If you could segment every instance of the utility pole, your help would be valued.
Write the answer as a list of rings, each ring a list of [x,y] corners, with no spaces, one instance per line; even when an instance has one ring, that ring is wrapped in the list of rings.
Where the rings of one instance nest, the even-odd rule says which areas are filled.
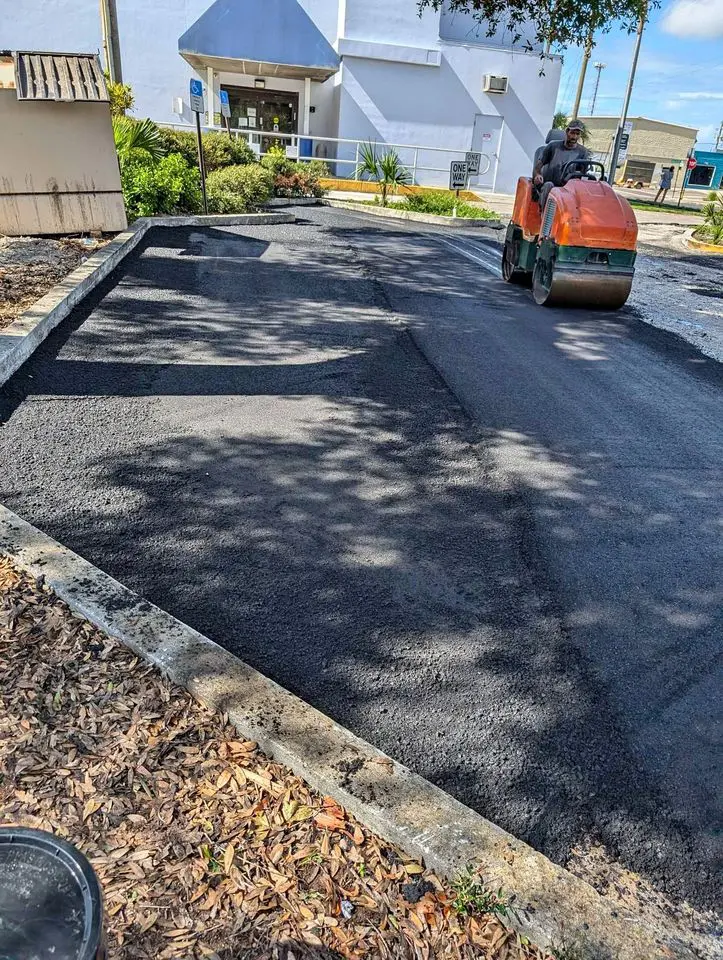
[[[116,0],[100,0],[100,12],[104,55],[106,68],[112,83],[122,83],[122,70],[116,6]]]
[[[576,95],[571,115],[572,118],[577,118],[579,111],[586,74],[588,64],[591,56],[593,45],[593,34],[591,32],[586,39]]]
[[[621,142],[624,131],[632,93],[643,34],[648,12],[648,0],[644,0],[639,20],[633,58],[622,112],[619,122],[614,144],[608,178],[610,184],[614,184],[618,158],[620,151]]]
[[[590,107],[590,115],[593,116],[601,77],[601,72],[607,65],[601,62],[597,62],[593,64],[595,70],[597,70],[597,75],[595,83],[594,91]]]

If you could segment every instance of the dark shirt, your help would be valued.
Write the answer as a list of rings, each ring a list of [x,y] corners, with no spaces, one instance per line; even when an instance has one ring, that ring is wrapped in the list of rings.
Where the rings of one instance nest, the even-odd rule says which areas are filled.
[[[549,181],[558,186],[563,186],[562,173],[565,165],[572,160],[585,159],[591,159],[591,154],[587,149],[579,144],[567,149],[565,141],[554,141],[546,145],[541,157],[541,171],[545,181]]]

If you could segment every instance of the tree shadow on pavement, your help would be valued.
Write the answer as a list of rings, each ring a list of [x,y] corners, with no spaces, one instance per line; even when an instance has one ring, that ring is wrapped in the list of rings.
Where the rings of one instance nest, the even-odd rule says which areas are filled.
[[[511,832],[563,863],[573,845],[591,837],[673,887],[680,858],[704,864],[710,857],[671,810],[630,752],[617,707],[565,630],[551,585],[535,572],[527,512],[516,485],[495,471],[495,443],[510,439],[475,428],[409,337],[391,321],[384,294],[345,246],[320,252],[310,263],[293,263],[258,245],[227,270],[228,235],[194,255],[190,235],[177,230],[160,253],[150,242],[88,317],[85,312],[47,343],[12,384],[2,443],[2,502],[131,588],[226,647],[248,663]],[[539,488],[553,511],[564,497],[576,497],[593,516],[606,506],[578,460]],[[541,439],[517,439],[522,454],[544,463],[554,459]],[[429,262],[429,248],[416,251],[420,270]],[[708,616],[706,597],[687,599]]]

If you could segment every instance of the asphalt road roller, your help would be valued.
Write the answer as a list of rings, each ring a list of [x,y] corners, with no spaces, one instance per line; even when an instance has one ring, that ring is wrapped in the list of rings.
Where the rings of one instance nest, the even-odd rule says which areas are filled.
[[[535,303],[547,306],[569,306],[617,310],[624,305],[631,290],[636,256],[637,222],[630,204],[605,181],[605,172],[602,163],[586,159],[569,161],[562,170],[563,186],[555,186],[550,191],[544,210],[540,210],[538,189],[530,178],[520,177],[517,187],[513,215],[507,231],[503,252],[502,273],[507,282],[531,287]]]

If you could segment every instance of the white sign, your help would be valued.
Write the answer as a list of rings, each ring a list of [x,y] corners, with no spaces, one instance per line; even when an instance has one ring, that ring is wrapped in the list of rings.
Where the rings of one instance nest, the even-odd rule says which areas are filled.
[[[205,108],[203,94],[203,86],[201,81],[197,79],[190,79],[190,106],[192,111],[198,113],[205,113]]]
[[[229,96],[227,91],[221,90],[219,95],[220,101],[221,113],[223,117],[231,117],[230,109]]]
[[[450,165],[450,171],[449,190],[455,190],[462,189],[466,186],[467,170],[467,163],[462,161],[452,161]]]
[[[620,145],[620,149],[618,157],[618,164],[620,165],[626,162],[629,146],[630,136],[633,129],[633,121],[629,120],[625,123],[623,132],[621,136]]]
[[[477,152],[467,152],[466,157],[467,171],[470,176],[476,176],[479,174],[481,159],[481,153]]]

